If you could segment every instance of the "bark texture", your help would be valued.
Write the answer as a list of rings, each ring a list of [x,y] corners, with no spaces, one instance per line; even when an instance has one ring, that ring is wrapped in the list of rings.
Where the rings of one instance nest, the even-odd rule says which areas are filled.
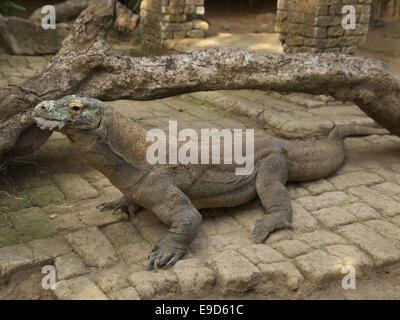
[[[116,0],[94,0],[78,17],[69,36],[64,40],[61,50],[49,63],[43,71],[19,86],[10,86],[0,89],[0,157],[6,158],[30,152],[39,147],[48,137],[49,133],[45,131],[39,131],[34,126],[31,115],[33,106],[42,100],[56,99],[69,94],[75,94],[97,98],[103,100],[127,99],[146,100],[165,97],[183,93],[206,90],[229,89],[251,89],[304,92],[318,94],[329,94],[339,99],[353,102],[381,125],[400,137],[400,81],[395,79],[378,60],[343,55],[327,54],[312,55],[308,54],[285,54],[281,55],[250,52],[229,48],[208,49],[187,54],[178,54],[166,56],[135,58],[121,55],[113,51],[105,39],[107,31],[113,24]]]

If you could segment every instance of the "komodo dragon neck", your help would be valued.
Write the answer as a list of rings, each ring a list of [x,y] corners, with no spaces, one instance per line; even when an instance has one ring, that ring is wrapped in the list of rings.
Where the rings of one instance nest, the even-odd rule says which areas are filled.
[[[105,107],[103,113],[100,125],[98,129],[90,131],[85,131],[69,129],[61,130],[61,132],[67,136],[73,148],[80,153],[82,157],[98,170],[108,177],[112,183],[122,189],[126,189],[130,187],[142,178],[148,171],[150,167],[146,160],[146,151],[149,144],[146,140],[147,131],[133,122],[128,118],[110,108]]]
[[[102,141],[110,147],[112,151],[129,163],[140,168],[148,168],[149,165],[146,159],[146,153],[152,142],[146,140],[147,132],[146,130],[127,117],[116,111],[112,108],[105,108],[100,127],[96,131],[96,133]]]

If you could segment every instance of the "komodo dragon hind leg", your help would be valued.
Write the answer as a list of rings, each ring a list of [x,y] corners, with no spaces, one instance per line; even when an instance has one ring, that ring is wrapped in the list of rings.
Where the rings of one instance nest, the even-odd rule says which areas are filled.
[[[131,200],[125,196],[124,196],[119,199],[112,201],[108,202],[104,202],[98,205],[96,208],[100,209],[100,211],[113,210],[113,213],[116,213],[119,209],[128,214],[135,214],[141,207],[137,205]]]
[[[266,212],[265,216],[257,221],[253,230],[253,235],[256,243],[260,243],[264,241],[272,231],[285,228],[291,228],[292,216],[292,209],[289,195],[285,185],[288,175],[288,166],[286,158],[282,153],[274,153],[262,160],[257,173],[256,182],[256,191]]]

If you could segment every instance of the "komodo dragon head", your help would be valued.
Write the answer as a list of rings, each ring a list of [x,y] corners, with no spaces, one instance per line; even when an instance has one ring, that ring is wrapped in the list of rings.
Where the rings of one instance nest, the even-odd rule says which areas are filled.
[[[54,100],[44,101],[38,104],[35,108],[35,120],[38,126],[42,129],[57,130],[66,130],[70,129],[81,130],[91,130],[99,128],[104,110],[102,102],[98,100],[84,97],[79,97],[75,95],[71,95],[58,100]]]

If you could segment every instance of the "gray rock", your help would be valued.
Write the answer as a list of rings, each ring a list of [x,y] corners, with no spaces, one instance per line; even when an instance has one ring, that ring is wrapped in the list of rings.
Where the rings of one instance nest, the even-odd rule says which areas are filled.
[[[67,0],[55,5],[56,15],[57,22],[66,22],[76,18],[88,5],[88,0]],[[34,22],[39,23],[42,21],[43,15],[41,11],[43,7],[40,7],[32,13],[32,14],[28,19]]]
[[[69,31],[68,25],[64,24],[58,24],[56,29],[43,29],[42,26],[31,21],[16,17],[6,17],[0,16],[0,40],[1,46],[5,48],[10,54],[25,55],[52,54],[56,52],[60,49],[62,40],[66,37]]]

